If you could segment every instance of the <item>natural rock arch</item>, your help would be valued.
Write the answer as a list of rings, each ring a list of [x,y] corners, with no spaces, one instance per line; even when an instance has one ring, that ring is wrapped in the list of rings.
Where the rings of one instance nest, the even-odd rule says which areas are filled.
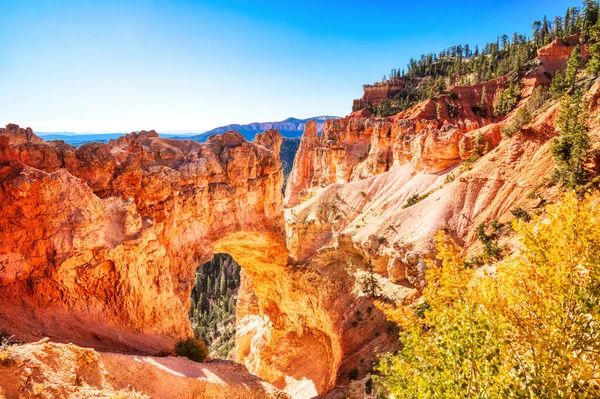
[[[0,325],[25,341],[48,336],[57,341],[70,342],[103,350],[156,354],[170,352],[176,339],[192,334],[187,312],[195,267],[219,251],[231,254],[245,270],[238,316],[245,330],[238,337],[237,360],[247,365],[251,371],[282,388],[289,381],[307,379],[320,394],[334,385],[342,352],[336,329],[322,301],[312,295],[321,285],[316,274],[289,265],[284,230],[281,163],[278,156],[282,137],[273,130],[258,135],[254,143],[247,143],[237,131],[209,138],[207,144],[158,138],[155,132],[132,133],[108,144],[92,143],[76,148],[59,141],[45,142],[30,131],[9,124],[0,134],[0,245]]]

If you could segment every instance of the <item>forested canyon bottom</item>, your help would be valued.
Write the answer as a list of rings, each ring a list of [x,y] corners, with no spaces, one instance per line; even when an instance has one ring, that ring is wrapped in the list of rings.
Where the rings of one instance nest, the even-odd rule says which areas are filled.
[[[436,257],[435,238],[440,230],[464,248],[471,265],[483,265],[502,248],[508,255],[520,247],[509,225],[519,215],[542,214],[544,205],[562,197],[558,185],[548,183],[553,172],[552,139],[559,134],[557,123],[562,105],[542,96],[554,73],[565,64],[575,46],[558,40],[539,51],[537,63],[517,76],[503,77],[474,85],[453,87],[452,93],[429,99],[389,118],[371,118],[361,111],[344,118],[326,121],[322,135],[317,135],[315,122],[308,122],[283,197],[282,136],[275,130],[265,131],[249,142],[234,130],[209,138],[206,143],[160,138],[155,131],[133,133],[106,144],[92,143],[76,148],[60,141],[43,141],[30,130],[12,124],[0,130],[0,321],[4,335],[30,344],[0,350],[0,397],[63,397],[252,398],[310,398],[321,394],[332,398],[370,394],[370,377],[380,354],[400,350],[399,327],[383,312],[390,307],[408,310],[422,295],[428,261]],[[200,364],[171,356],[175,342],[195,334],[208,340],[214,355],[233,358],[237,363],[218,360]],[[588,77],[582,81],[585,109],[590,115],[589,136],[599,137],[600,79]],[[216,328],[205,310],[219,308],[232,324],[233,304],[221,298],[236,291],[234,349],[219,340],[233,331]],[[509,113],[494,117],[494,105],[518,79],[519,101]],[[522,107],[531,107],[532,118],[509,136],[501,134]],[[198,270],[198,266],[212,259],[219,254],[211,268]],[[594,159],[585,166],[597,173]]]

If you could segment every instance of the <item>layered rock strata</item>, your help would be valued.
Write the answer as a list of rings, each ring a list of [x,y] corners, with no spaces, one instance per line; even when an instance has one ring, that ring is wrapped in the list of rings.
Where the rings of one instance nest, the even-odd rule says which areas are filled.
[[[451,94],[424,102],[392,118],[374,119],[362,114],[327,122],[322,136],[317,135],[315,124],[308,123],[287,188],[285,201],[289,208],[284,211],[281,193],[282,175],[278,154],[282,137],[270,130],[249,144],[235,131],[211,138],[206,144],[160,139],[153,131],[128,135],[107,145],[90,143],[77,149],[62,142],[44,142],[29,130],[10,125],[0,131],[0,304],[0,325],[26,341],[48,336],[57,341],[69,341],[100,349],[150,354],[169,353],[175,339],[191,334],[187,313],[194,268],[217,252],[230,253],[244,269],[239,297],[236,359],[257,375],[300,398],[320,394],[348,381],[349,371],[357,368],[361,377],[370,370],[377,353],[397,349],[397,331],[373,305],[373,299],[359,286],[367,262],[373,263],[379,284],[378,299],[402,304],[414,302],[424,284],[425,260],[432,255],[436,231],[444,229],[473,253],[478,251],[475,228],[480,223],[512,221],[511,208],[531,209],[550,199],[553,193],[539,185],[553,170],[548,141],[557,134],[555,120],[558,108],[554,103],[539,111],[531,123],[509,139],[501,136],[501,129],[513,116],[491,117],[494,103],[510,78],[506,77],[475,86],[453,88]],[[521,77],[523,106],[537,85],[547,84],[554,70],[547,64],[552,48],[540,52],[540,64]],[[596,120],[600,86],[597,82],[589,92],[592,117]]]

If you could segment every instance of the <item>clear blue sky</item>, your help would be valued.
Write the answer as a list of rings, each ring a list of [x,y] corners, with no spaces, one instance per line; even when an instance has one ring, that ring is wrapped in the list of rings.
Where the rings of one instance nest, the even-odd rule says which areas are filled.
[[[0,126],[12,122],[41,131],[109,132],[154,129],[161,131],[202,130],[225,124],[278,120],[293,116],[301,118],[325,114],[342,116],[349,113],[352,99],[362,96],[362,84],[378,80],[393,67],[405,67],[410,57],[462,43],[483,44],[504,33],[530,33],[533,20],[563,14],[567,6],[581,6],[578,2],[558,0],[455,1],[364,1],[358,0],[336,1],[174,1],[55,1],[0,0]]]

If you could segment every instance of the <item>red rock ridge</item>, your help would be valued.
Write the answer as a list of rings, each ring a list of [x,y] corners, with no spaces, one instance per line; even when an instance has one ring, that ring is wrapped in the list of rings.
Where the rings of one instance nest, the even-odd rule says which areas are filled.
[[[154,131],[128,135],[108,144],[92,143],[76,148],[60,142],[44,142],[27,130],[11,125],[0,131],[0,207],[4,215],[0,222],[0,302],[11,305],[0,307],[2,325],[25,340],[45,335],[105,349],[131,348],[152,353],[171,350],[174,339],[191,334],[187,312],[195,266],[212,257],[213,243],[233,233],[245,232],[268,238],[273,245],[279,245],[284,260],[281,187],[282,173],[278,153],[282,137],[274,130],[258,136],[254,144],[248,143],[236,131],[213,137],[206,143],[161,139]]]
[[[364,93],[361,99],[354,100],[353,104],[353,108],[361,104],[363,107],[367,105],[376,105],[387,99],[391,99],[403,89],[404,85],[403,80],[395,79],[377,83],[370,85],[363,85],[363,89]]]
[[[494,100],[507,83],[508,77],[468,87],[456,87],[451,90],[457,97],[447,95],[421,103],[393,117],[387,118],[364,118],[353,116],[326,122],[320,139],[309,125],[301,141],[294,167],[287,182],[285,206],[294,206],[313,195],[315,191],[332,183],[342,183],[371,177],[409,162],[418,170],[433,172],[442,170],[467,158],[470,154],[476,133],[482,133],[491,149],[500,142],[499,125],[479,131],[481,127],[495,122],[500,119],[480,115],[492,115]],[[542,75],[536,74],[537,78],[523,79],[525,100],[533,90],[529,85],[539,85],[541,81],[548,83]],[[484,112],[476,112],[475,107],[480,107],[485,89]],[[451,106],[460,113],[453,117],[448,113]]]

